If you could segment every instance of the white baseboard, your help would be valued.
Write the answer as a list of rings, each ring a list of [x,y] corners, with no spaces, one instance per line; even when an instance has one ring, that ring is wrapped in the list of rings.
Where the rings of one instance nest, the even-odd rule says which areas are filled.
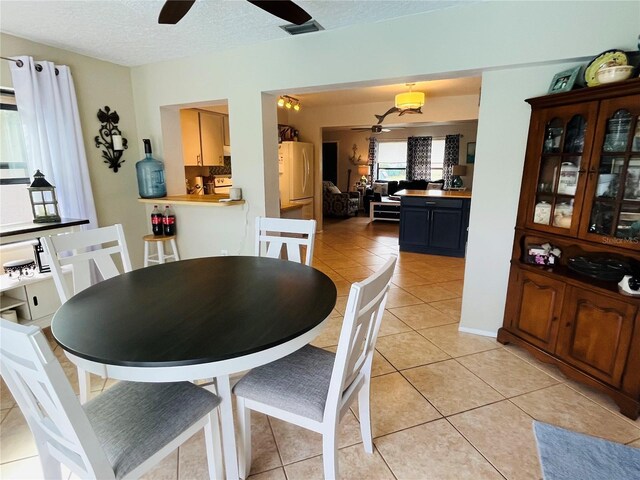
[[[497,337],[497,332],[488,331],[471,328],[459,326],[459,331],[464,333],[468,333],[478,335],[495,338]]]

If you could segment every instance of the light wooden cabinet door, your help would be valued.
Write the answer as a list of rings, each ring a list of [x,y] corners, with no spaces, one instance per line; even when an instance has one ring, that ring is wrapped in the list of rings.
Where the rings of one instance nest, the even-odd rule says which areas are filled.
[[[224,165],[223,153],[224,141],[223,118],[221,115],[211,114],[204,112],[199,112],[200,118],[200,135],[202,154],[202,165],[213,166],[220,166]]]
[[[202,161],[200,137],[199,115],[196,110],[184,109],[180,111],[181,130],[182,134],[183,160],[185,166],[202,166]]]
[[[554,352],[557,336],[559,320],[561,315],[565,288],[564,282],[558,281],[545,276],[519,270],[517,274],[519,279],[511,290],[517,297],[517,306],[514,312],[511,325],[515,333],[524,339],[550,353]]]
[[[556,353],[563,360],[600,379],[613,386],[620,386],[630,346],[637,309],[636,304],[617,300],[575,287],[569,287],[562,317],[562,325],[559,335]]]

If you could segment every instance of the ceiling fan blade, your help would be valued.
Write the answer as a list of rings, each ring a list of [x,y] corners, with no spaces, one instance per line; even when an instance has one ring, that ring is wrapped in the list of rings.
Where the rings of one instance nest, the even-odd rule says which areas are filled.
[[[247,0],[252,4],[271,14],[280,18],[286,21],[297,25],[301,25],[313,18],[306,11],[292,1],[290,0]]]
[[[158,20],[158,24],[177,24],[186,14],[191,8],[195,2],[195,0],[167,0],[164,5],[159,15]]]

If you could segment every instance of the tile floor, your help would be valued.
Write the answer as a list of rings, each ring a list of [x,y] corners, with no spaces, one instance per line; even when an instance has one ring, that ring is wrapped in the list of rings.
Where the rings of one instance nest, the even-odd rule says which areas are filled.
[[[363,452],[359,431],[357,405],[345,417],[341,425],[339,454],[341,477],[348,479],[537,479],[541,477],[531,425],[534,418],[579,431],[640,447],[640,421],[634,422],[619,414],[614,403],[602,394],[566,379],[555,367],[539,363],[520,348],[500,345],[493,339],[458,332],[464,269],[463,259],[401,253],[377,344],[372,383],[372,418],[375,450],[371,457]],[[317,236],[314,265],[332,278],[338,289],[338,301],[324,332],[313,343],[318,346],[335,350],[350,284],[366,277],[392,253],[397,253],[397,223],[381,222],[368,223],[368,218],[361,217],[325,223],[325,231]],[[254,415],[254,456],[251,479],[261,480],[322,478],[321,439],[318,435],[280,421]],[[0,479],[41,478],[41,472],[32,436],[6,388],[2,388],[0,400]],[[203,436],[196,436],[162,462],[147,478],[188,480],[207,478]],[[74,369],[59,349],[55,349],[73,385],[77,383]],[[96,395],[113,382],[95,378],[91,388]]]

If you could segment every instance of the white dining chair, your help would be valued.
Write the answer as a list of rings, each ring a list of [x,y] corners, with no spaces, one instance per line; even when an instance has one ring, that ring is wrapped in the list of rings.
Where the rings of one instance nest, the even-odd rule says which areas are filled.
[[[277,218],[257,217],[255,227],[256,232],[255,251],[256,256],[275,258],[281,258],[284,250],[288,260],[311,266],[312,262],[316,225],[316,220],[285,219]],[[301,253],[302,247],[306,248],[303,263]]]
[[[42,242],[47,255],[55,285],[62,304],[74,295],[92,285],[92,271],[97,270],[103,280],[109,279],[122,273],[114,261],[114,257],[119,259],[123,272],[130,272],[132,268],[122,227],[120,224],[88,230],[43,237]],[[90,388],[90,374],[78,367],[78,378],[81,403],[87,402]],[[71,266],[72,286],[65,278],[65,266]]]
[[[80,404],[69,383],[61,366],[40,329],[34,326],[24,326],[0,319],[0,371],[28,424],[36,443],[45,479],[61,479],[61,463],[80,478],[111,479],[138,478],[200,430],[204,429],[210,478],[222,478],[222,459],[217,414],[220,397],[189,382],[169,383],[151,383],[119,382],[84,405]]]
[[[390,282],[396,262],[394,255],[373,275],[361,282],[355,283],[351,287],[337,350],[335,354],[331,352],[309,345],[279,360],[252,370],[236,384],[233,391],[236,395],[240,429],[239,456],[240,478],[246,478],[250,471],[251,461],[251,437],[250,410],[260,412],[322,434],[324,475],[326,479],[338,479],[337,437],[339,422],[357,395],[361,431],[365,452],[372,453],[373,449],[370,419],[370,379],[375,344],[383,314]]]

